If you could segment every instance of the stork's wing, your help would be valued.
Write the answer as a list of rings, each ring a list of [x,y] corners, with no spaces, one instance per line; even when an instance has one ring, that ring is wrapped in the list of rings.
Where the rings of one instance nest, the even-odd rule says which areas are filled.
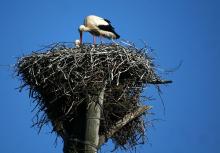
[[[114,27],[113,27],[110,25],[98,25],[98,28],[105,31],[113,32],[114,34],[115,30],[114,32]]]
[[[112,22],[107,19],[102,19],[105,20],[108,24],[112,24],[110,23]]]
[[[115,34],[117,39],[121,37],[115,32],[114,27],[111,26],[111,24],[107,25],[99,25],[98,28],[104,31],[113,32],[111,33]]]
[[[105,19],[101,18],[102,22],[103,23],[98,25],[99,29],[106,31],[112,32],[115,33],[114,28],[111,24],[111,22],[107,19]]]

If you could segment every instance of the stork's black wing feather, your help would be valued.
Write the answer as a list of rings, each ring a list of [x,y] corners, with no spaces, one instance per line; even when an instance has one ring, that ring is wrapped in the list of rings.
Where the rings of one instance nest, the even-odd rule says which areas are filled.
[[[115,32],[114,27],[110,24],[108,25],[99,25],[98,28],[102,30],[111,32],[115,34],[117,39],[121,37]]]
[[[104,19],[107,23],[111,24],[111,20],[110,22],[108,19]]]
[[[105,31],[114,32],[114,27],[113,27],[110,25],[98,25],[98,28]]]

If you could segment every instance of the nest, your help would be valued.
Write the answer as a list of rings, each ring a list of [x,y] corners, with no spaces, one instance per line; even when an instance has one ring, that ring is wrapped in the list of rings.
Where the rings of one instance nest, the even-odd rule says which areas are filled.
[[[103,106],[102,117],[99,134],[103,135],[107,132],[108,128],[112,126],[130,112],[141,105],[141,100],[140,96],[144,87],[150,83],[156,83],[161,81],[160,77],[155,72],[153,62],[146,52],[147,48],[139,49],[131,45],[125,46],[113,44],[103,44],[95,46],[89,44],[85,44],[77,48],[69,47],[65,44],[59,43],[51,46],[42,52],[34,52],[28,56],[21,57],[18,61],[16,66],[18,75],[24,84],[20,88],[28,87],[30,95],[34,100],[37,111],[35,123],[39,128],[48,123],[52,123],[53,129],[59,136],[63,137],[67,134],[76,137],[85,112],[85,101],[88,96],[91,101],[97,101],[98,92],[102,89],[104,84],[106,84],[104,101]],[[137,117],[126,125],[120,130],[115,133],[111,138],[116,146],[125,148],[132,147],[143,141],[139,138],[144,137],[144,121],[141,117]]]

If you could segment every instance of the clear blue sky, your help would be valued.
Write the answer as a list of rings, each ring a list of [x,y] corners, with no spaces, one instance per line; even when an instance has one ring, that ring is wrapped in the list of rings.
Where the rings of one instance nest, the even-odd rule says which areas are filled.
[[[166,76],[174,81],[174,84],[162,88],[164,93],[162,96],[166,107],[166,112],[164,116],[163,111],[163,107],[158,97],[153,89],[146,93],[149,95],[153,95],[158,99],[150,103],[154,108],[151,112],[157,113],[152,118],[159,118],[164,121],[154,122],[155,127],[148,130],[149,134],[149,144],[137,148],[139,152],[154,153],[220,153],[220,89],[219,91],[220,82],[220,4],[219,0],[138,0],[134,1],[130,0],[125,1],[115,0],[108,1],[98,0],[94,1],[84,0],[79,1],[69,0],[18,0],[0,0],[0,47],[1,53],[0,60],[0,64],[15,64],[16,58],[24,54],[28,54],[32,51],[40,48],[45,45],[55,42],[64,41],[68,42],[73,41],[79,37],[77,29],[86,15],[95,14],[110,19],[118,32],[122,38],[135,42],[141,47],[140,40],[145,40],[151,47],[155,49],[156,63],[160,65],[162,69],[170,69],[178,65],[182,59],[183,63],[179,70]],[[0,65],[0,153],[62,153],[62,145],[59,140],[56,149],[53,144],[55,137],[49,133],[49,129],[45,128],[39,136],[36,129],[30,127],[32,123],[31,119],[34,114],[30,112],[33,107],[26,91],[20,93],[15,89],[20,84],[17,78],[13,78],[13,70]],[[108,152],[112,148],[111,143],[103,147],[103,152]],[[93,41],[87,33],[85,41]]]

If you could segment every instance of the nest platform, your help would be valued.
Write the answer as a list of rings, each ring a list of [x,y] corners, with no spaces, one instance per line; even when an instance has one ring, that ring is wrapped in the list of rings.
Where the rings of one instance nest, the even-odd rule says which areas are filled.
[[[28,87],[30,95],[36,105],[37,114],[34,125],[40,128],[46,124],[51,123],[55,132],[64,139],[68,135],[74,137],[78,137],[80,127],[86,108],[85,102],[87,96],[92,101],[97,101],[98,92],[106,84],[99,134],[104,136],[110,127],[114,126],[117,122],[130,112],[142,105],[141,100],[141,95],[143,88],[150,84],[159,84],[164,82],[156,73],[152,59],[146,51],[146,48],[142,49],[138,49],[132,45],[125,46],[113,44],[103,44],[95,46],[89,44],[85,44],[79,47],[69,47],[65,44],[59,43],[51,46],[39,52],[33,52],[32,54],[19,58],[16,67],[17,75],[21,78],[22,84],[21,88]],[[144,119],[140,116],[131,121],[118,131],[111,137],[115,145],[123,148],[132,147],[142,142],[141,138],[145,136],[144,129]]]

